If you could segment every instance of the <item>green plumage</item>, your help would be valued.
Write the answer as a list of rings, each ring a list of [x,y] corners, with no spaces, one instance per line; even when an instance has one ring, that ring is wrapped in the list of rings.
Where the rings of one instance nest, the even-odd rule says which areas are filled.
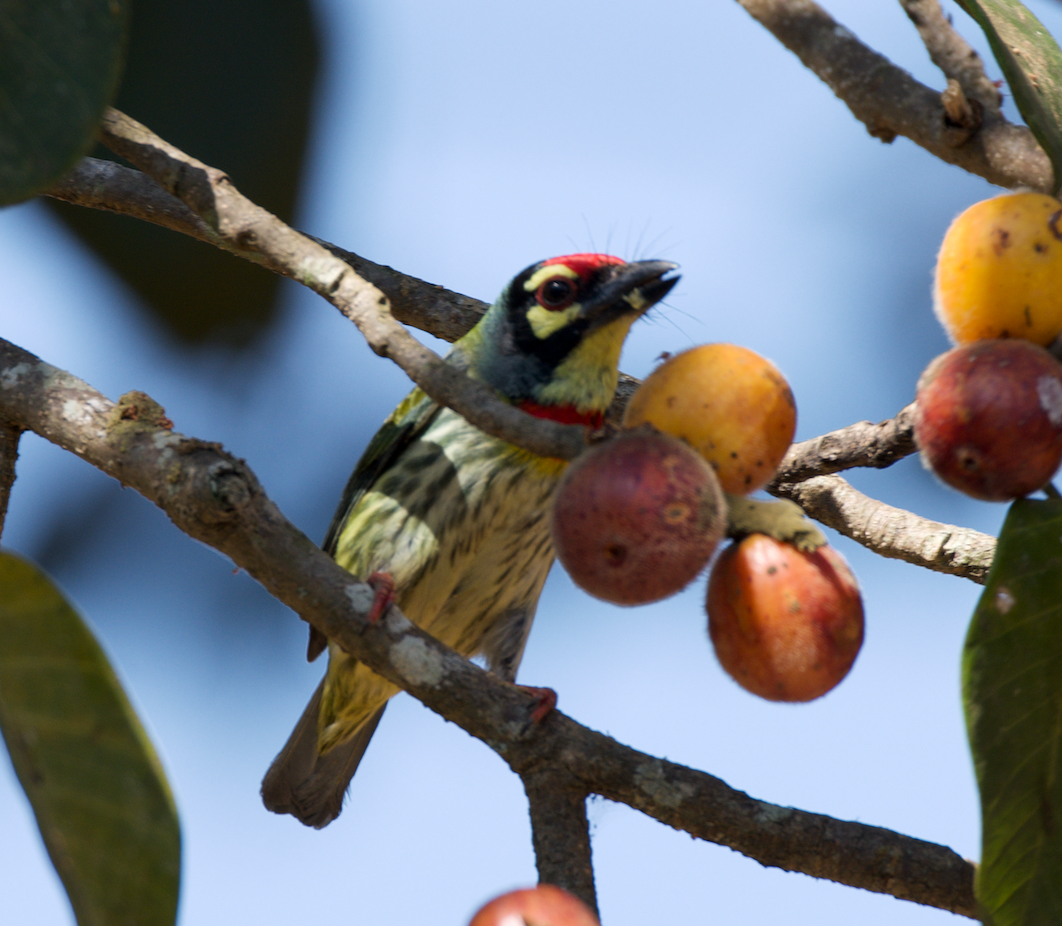
[[[515,677],[540,594],[553,559],[550,531],[550,500],[566,463],[542,458],[481,432],[452,410],[441,408],[415,388],[378,431],[352,475],[323,546],[341,566],[363,579],[375,572],[390,572],[396,587],[395,603],[415,623],[465,656],[483,654],[491,671],[511,681]],[[603,411],[614,392],[620,347],[631,323],[668,290],[673,281],[659,279],[674,266],[655,261],[632,265],[598,255],[575,255],[554,271],[535,264],[515,279],[479,325],[456,345],[448,360],[489,383],[510,400],[589,413]],[[345,790],[388,700],[399,690],[330,642],[328,672],[288,742],[266,775],[261,793],[268,808],[320,828],[339,814]],[[554,286],[551,295],[570,280],[573,293],[563,325],[540,325],[536,335],[525,317],[542,309],[540,276]],[[558,345],[560,334],[572,343]],[[318,646],[311,637],[311,658]]]
[[[394,577],[397,604],[411,620],[465,656],[483,652],[491,669],[511,679],[519,659],[537,600],[553,558],[549,532],[548,505],[564,464],[538,458],[484,434],[451,410],[434,408],[425,414],[426,426],[412,436],[398,460],[352,506],[335,540],[335,560],[359,577],[386,570]],[[345,737],[397,690],[331,644],[319,727],[320,747],[326,750]]]

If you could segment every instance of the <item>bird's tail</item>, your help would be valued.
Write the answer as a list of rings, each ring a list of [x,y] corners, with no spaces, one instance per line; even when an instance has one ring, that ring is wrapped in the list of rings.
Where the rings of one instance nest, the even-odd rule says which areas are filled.
[[[274,760],[262,782],[261,795],[266,808],[273,812],[291,814],[308,826],[323,828],[340,814],[347,787],[383,714],[386,704],[377,709],[358,729],[352,738],[337,745],[324,754],[319,753],[317,731],[324,681],[322,680],[283,748]]]

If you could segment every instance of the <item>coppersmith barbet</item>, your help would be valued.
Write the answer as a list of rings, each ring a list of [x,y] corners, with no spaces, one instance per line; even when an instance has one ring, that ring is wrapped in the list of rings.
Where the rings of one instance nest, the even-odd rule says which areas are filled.
[[[454,411],[434,403],[418,387],[403,400],[371,442],[350,479],[323,546],[341,566],[363,580],[379,572],[393,577],[396,603],[411,620],[464,656],[483,655],[492,673],[514,680],[552,558],[548,509],[565,461],[540,457],[482,432]],[[603,254],[577,254],[536,263],[516,275],[478,324],[455,344],[447,360],[530,414],[567,423],[599,425],[616,389],[621,348],[632,323],[673,289],[676,265],[663,261],[628,262]],[[308,826],[324,827],[340,813],[344,794],[388,701],[399,689],[344,652],[336,643],[328,642],[329,668],[285,746],[267,772],[262,787],[263,802],[272,812],[292,814]],[[311,635],[310,658],[325,647],[325,638]]]

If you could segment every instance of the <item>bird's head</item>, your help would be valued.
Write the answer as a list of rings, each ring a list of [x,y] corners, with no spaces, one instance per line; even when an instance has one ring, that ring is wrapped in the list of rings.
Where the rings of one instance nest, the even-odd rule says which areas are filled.
[[[629,262],[604,254],[578,254],[546,260],[526,268],[511,281],[477,327],[458,343],[469,360],[469,372],[532,414],[569,423],[600,423],[602,413],[611,401],[617,384],[620,352],[631,324],[667,295],[679,278],[671,274],[678,265],[664,261]]]

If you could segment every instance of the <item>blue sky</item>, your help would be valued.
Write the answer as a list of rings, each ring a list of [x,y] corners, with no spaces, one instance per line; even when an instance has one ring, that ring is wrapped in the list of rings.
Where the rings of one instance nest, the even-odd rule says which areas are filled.
[[[320,6],[328,54],[299,226],[413,275],[489,300],[514,273],[540,258],[586,249],[679,261],[684,276],[665,306],[633,330],[622,368],[644,376],[660,353],[711,341],[735,341],[770,357],[788,377],[798,401],[800,439],[862,419],[888,418],[911,399],[919,370],[948,346],[932,315],[928,286],[936,249],[951,217],[995,189],[899,139],[889,147],[872,138],[820,82],[733,2],[554,0],[532,3],[325,0]],[[305,626],[221,556],[181,535],[153,506],[31,434],[26,436],[4,544],[33,557],[58,512],[90,510],[102,522],[92,549],[61,560],[55,576],[97,630],[157,743],[177,795],[186,839],[182,924],[342,922],[462,926],[487,897],[536,880],[526,807],[518,779],[485,747],[403,694],[387,712],[338,821],[321,833],[263,811],[257,795],[260,777],[297,718],[323,667],[304,663]],[[556,567],[544,592],[520,680],[557,689],[562,711],[639,749],[703,769],[758,798],[898,830],[978,855],[978,801],[963,733],[958,676],[960,647],[978,587],[875,557],[842,538],[834,539],[863,582],[867,641],[849,678],[827,697],[805,706],[767,704],[743,692],[721,671],[706,640],[702,580],[686,593],[657,605],[621,610],[581,594]],[[320,299],[286,282],[284,319],[253,359],[166,347],[136,311],[129,291],[97,266],[36,203],[0,212],[0,319],[3,336],[84,378],[111,397],[139,388],[163,404],[179,432],[221,442],[248,462],[289,518],[318,539],[360,450],[408,386],[400,371],[370,353],[353,327]],[[590,807],[600,905],[606,926],[654,923],[925,924],[951,922],[951,914],[779,871],[668,829],[624,807],[597,800]],[[0,763],[0,890],[9,924],[65,924],[73,921],[6,759]],[[1005,510],[945,491],[911,459],[888,471],[852,474],[862,491],[936,519],[995,532]],[[828,9],[857,35],[932,86],[944,86],[898,4],[832,0]],[[1062,6],[1029,4],[1060,35]],[[964,35],[976,37],[972,21],[949,4]]]

